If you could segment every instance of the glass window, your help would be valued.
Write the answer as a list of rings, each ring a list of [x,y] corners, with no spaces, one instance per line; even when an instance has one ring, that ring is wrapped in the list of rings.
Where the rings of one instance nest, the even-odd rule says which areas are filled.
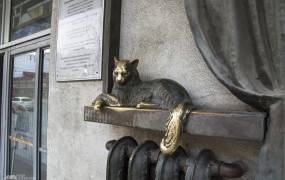
[[[9,153],[10,157],[10,175],[21,176],[28,178],[33,177],[33,145],[34,123],[34,119],[35,115],[34,110],[35,84],[36,60],[35,58],[36,54],[35,52],[29,52],[24,54],[18,55],[13,57],[12,97],[11,107],[10,128],[10,137],[9,135],[10,143]]]
[[[18,98],[12,98],[12,101],[20,101],[20,99]]]
[[[51,16],[52,4],[52,0],[12,0],[11,13],[10,37],[10,41],[20,38],[24,37],[43,30],[50,28],[51,24]]]
[[[33,174],[39,174],[40,180],[46,180],[47,158],[47,133],[48,111],[49,74],[50,48],[41,49],[40,59],[42,66],[37,68],[37,51],[33,51],[17,55],[12,57],[12,61],[13,71],[12,78],[11,106],[11,112],[9,121],[10,126],[9,143],[9,176],[22,178],[23,179],[34,179]],[[34,172],[35,166],[37,163],[39,166],[39,172]],[[35,129],[36,121],[39,129],[39,133],[34,131]],[[39,141],[39,147],[34,146],[33,141]],[[39,158],[34,159],[34,152],[38,152]],[[37,101],[41,105],[36,109],[35,107]],[[36,81],[38,76],[41,77],[38,84]],[[42,99],[35,99],[36,96]],[[36,73],[40,72],[41,76]]]

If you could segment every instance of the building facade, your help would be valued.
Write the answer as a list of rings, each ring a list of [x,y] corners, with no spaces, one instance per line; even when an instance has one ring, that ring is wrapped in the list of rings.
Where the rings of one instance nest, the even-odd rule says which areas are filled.
[[[159,144],[164,132],[147,130],[84,121],[84,107],[90,105],[95,98],[103,92],[104,77],[85,80],[58,81],[58,39],[60,19],[60,4],[63,0],[1,0],[1,43],[0,47],[1,91],[1,131],[0,180],[12,179],[63,180],[101,180],[106,179],[106,171],[108,151],[104,146],[107,141],[125,136],[133,136],[141,143],[147,140],[153,140]],[[177,81],[189,92],[196,108],[217,111],[257,111],[238,99],[225,87],[220,83],[208,68],[195,42],[188,20],[183,0],[152,0],[130,1],[123,0],[121,4],[121,11],[119,56],[128,59],[140,59],[138,69],[143,80],[147,80],[159,78],[168,78]],[[191,153],[196,154],[199,150],[207,148],[213,150],[217,155],[219,159],[229,162],[242,161],[247,165],[247,171],[239,180],[253,180],[256,175],[262,142],[203,136],[186,135],[182,136],[181,145]],[[99,5],[95,8],[104,9],[105,0],[89,0]],[[108,71],[102,64],[102,74]],[[105,59],[101,57],[104,65]]]

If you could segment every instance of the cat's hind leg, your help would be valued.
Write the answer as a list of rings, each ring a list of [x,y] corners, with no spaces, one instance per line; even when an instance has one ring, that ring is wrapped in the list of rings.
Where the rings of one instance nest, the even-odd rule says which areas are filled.
[[[167,122],[166,126],[166,130],[165,135],[162,140],[160,146],[162,153],[167,154],[171,154],[175,152],[178,146],[178,144],[181,134],[183,130],[183,126],[185,123],[185,121],[190,113],[192,108],[191,104],[187,103],[181,103],[179,104],[173,108]]]

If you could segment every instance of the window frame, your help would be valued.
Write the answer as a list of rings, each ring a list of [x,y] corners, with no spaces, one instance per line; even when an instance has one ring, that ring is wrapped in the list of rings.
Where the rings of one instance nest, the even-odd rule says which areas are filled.
[[[51,28],[44,30],[38,32],[12,41],[10,41],[10,30],[11,22],[10,24],[11,16],[11,10],[12,0],[3,0],[3,1],[2,20],[0,36],[0,50],[22,43],[38,38],[48,35],[51,33]],[[52,2],[53,4],[53,0],[51,0]]]
[[[41,127],[42,119],[41,115],[42,103],[41,95],[42,91],[42,83],[43,61],[43,50],[50,47],[50,36],[44,36],[39,38],[38,38],[22,43],[0,50],[0,54],[4,54],[3,63],[3,88],[2,97],[1,132],[0,159],[4,159],[3,160],[0,165],[0,180],[4,180],[10,173],[9,171],[10,169],[9,154],[10,142],[9,138],[10,132],[11,109],[12,93],[13,60],[13,56],[22,54],[26,52],[32,51],[36,52],[36,59],[35,86],[34,117],[34,121],[33,148],[33,177],[38,180],[40,179],[41,166],[40,157],[40,153],[46,150],[41,147]]]
[[[40,179],[40,152],[47,150],[40,148],[41,132],[41,124],[42,120],[41,113],[41,95],[42,75],[41,77],[43,62],[42,50],[50,46],[50,40],[51,28],[11,41],[10,42],[11,10],[11,4],[12,0],[3,0],[2,18],[2,22],[0,25],[0,54],[3,55],[3,61],[2,94],[2,98],[0,130],[0,159],[3,159],[0,163],[0,180],[4,180],[9,173],[9,152],[10,142],[9,138],[10,130],[10,117],[11,115],[10,104],[12,100],[11,94],[12,92],[12,77],[13,55],[24,53],[33,50],[35,50],[37,54],[36,57],[37,62],[36,67],[35,102],[35,116],[34,120],[33,155],[33,175],[35,179]],[[51,23],[52,26],[52,20]]]

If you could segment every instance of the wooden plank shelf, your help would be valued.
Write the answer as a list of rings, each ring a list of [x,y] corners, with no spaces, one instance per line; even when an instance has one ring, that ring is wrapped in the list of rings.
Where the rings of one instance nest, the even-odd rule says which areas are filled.
[[[266,114],[261,112],[221,112],[199,111],[193,111],[188,118],[188,121],[184,130],[185,133],[188,133],[193,135],[231,138],[243,140],[248,140],[261,142],[263,140],[265,132],[265,120]],[[105,107],[100,111],[95,111],[92,106],[86,106],[84,109],[84,120],[93,122],[109,124],[120,126],[132,127],[153,130],[164,131],[166,121],[170,111],[158,109],[138,109],[134,108],[112,107]]]

